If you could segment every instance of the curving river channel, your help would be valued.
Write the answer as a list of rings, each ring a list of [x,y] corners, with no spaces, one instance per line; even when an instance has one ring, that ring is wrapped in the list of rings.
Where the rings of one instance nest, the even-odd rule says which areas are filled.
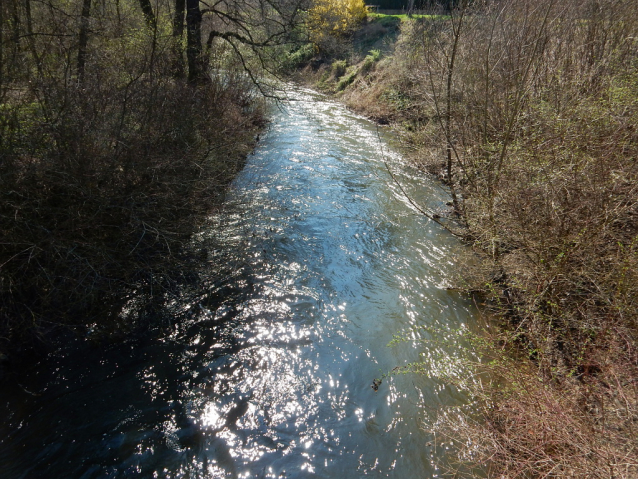
[[[465,396],[427,374],[386,377],[376,388],[372,382],[396,367],[435,353],[454,359],[464,346],[448,339],[430,349],[421,342],[404,342],[388,348],[394,334],[409,331],[411,336],[429,338],[472,322],[475,312],[468,300],[446,289],[448,279],[458,266],[454,259],[459,243],[436,224],[416,212],[386,171],[384,157],[407,192],[419,203],[435,209],[448,201],[445,191],[435,182],[409,171],[370,123],[312,91],[296,90],[278,110],[242,173],[234,181],[226,206],[195,239],[211,271],[170,303],[171,323],[160,336],[101,348],[71,347],[64,357],[53,357],[7,382],[0,394],[0,477],[5,478],[352,478],[361,477],[426,478],[438,476],[432,459],[443,450],[428,431],[437,406],[463,404]]]

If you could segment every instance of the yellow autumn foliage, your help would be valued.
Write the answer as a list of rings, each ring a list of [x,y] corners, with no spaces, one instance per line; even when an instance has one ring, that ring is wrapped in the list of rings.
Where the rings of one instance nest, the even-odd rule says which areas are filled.
[[[318,46],[325,42],[328,37],[338,37],[346,35],[352,32],[367,16],[367,8],[363,0],[315,0],[313,5],[308,12],[307,25],[310,35],[311,41]]]

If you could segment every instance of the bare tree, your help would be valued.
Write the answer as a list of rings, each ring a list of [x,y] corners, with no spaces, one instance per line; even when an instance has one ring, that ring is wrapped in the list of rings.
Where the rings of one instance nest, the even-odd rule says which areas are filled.
[[[500,477],[636,477],[638,460],[635,424],[638,411],[636,384],[637,334],[636,274],[638,261],[638,171],[635,160],[638,150],[635,131],[638,103],[636,50],[638,3],[615,0],[537,0],[473,2],[463,14],[462,3],[445,18],[429,18],[422,29],[415,28],[412,43],[407,46],[405,77],[394,83],[405,89],[419,120],[426,117],[427,126],[412,136],[425,147],[420,152],[436,158],[436,170],[457,188],[466,223],[482,260],[469,287],[485,293],[487,306],[503,324],[479,363],[469,367],[477,373],[470,388],[477,399],[481,420],[453,413],[449,437],[459,441],[462,459],[489,464],[488,474]],[[474,477],[473,471],[459,469],[455,477]],[[482,361],[492,353],[496,360]]]
[[[187,40],[186,53],[188,65],[188,78],[191,83],[199,83],[207,79],[203,54],[202,43],[202,13],[200,7],[200,0],[186,0],[186,20]]]
[[[140,6],[143,13],[148,26],[152,30],[156,29],[157,23],[156,19],[150,0],[139,0]]]
[[[181,43],[184,31],[184,23],[186,8],[186,0],[175,0],[174,9],[172,30],[173,40],[173,73],[178,78],[185,76],[185,68],[182,48]]]
[[[174,285],[170,277],[189,261],[178,253],[199,222],[222,196],[224,186],[242,165],[258,127],[263,125],[263,109],[238,61],[222,65],[225,77],[209,75],[201,39],[215,24],[204,19],[200,2],[164,0],[95,1],[91,0],[5,0],[0,3],[0,157],[0,220],[2,235],[0,247],[0,352],[35,335],[41,337],[64,324],[79,331],[90,321],[105,325],[105,331],[130,326],[141,317],[126,319],[118,314],[132,289],[149,303]],[[197,88],[189,88],[174,79],[174,52],[183,57],[187,45],[190,75]],[[181,40],[187,21],[189,31],[186,43]],[[256,10],[245,18],[258,21]],[[267,10],[271,18],[279,15],[272,10]]]
[[[216,40],[222,41],[234,52],[246,71],[256,84],[260,86],[259,77],[252,72],[255,66],[269,71],[269,63],[267,59],[269,49],[288,42],[292,33],[302,22],[302,11],[308,0],[245,0],[241,1],[223,0],[213,3],[195,0],[186,0],[187,54],[189,69],[189,80],[195,82],[202,80],[205,74],[206,58]],[[207,37],[205,52],[202,48],[202,35]],[[249,58],[256,58],[256,64],[251,67]],[[176,7],[176,20],[179,11]]]
[[[4,71],[5,67],[4,62],[4,39],[5,17],[5,7],[4,2],[0,7],[0,98],[4,97]]]

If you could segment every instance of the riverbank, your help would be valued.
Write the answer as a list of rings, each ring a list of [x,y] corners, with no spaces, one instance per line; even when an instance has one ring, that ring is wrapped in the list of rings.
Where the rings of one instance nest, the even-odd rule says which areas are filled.
[[[488,466],[489,477],[634,477],[638,466],[638,445],[633,429],[638,413],[637,363],[638,281],[638,139],[634,128],[638,121],[638,73],[635,43],[638,13],[634,5],[607,2],[594,6],[578,1],[559,8],[548,0],[529,10],[523,2],[512,2],[499,11],[484,8],[457,10],[449,18],[435,17],[401,21],[399,37],[387,55],[371,52],[363,59],[355,53],[323,63],[311,76],[321,88],[337,94],[349,107],[399,131],[414,161],[426,172],[438,175],[451,189],[454,204],[449,221],[464,227],[481,261],[469,270],[462,287],[480,294],[499,328],[490,328],[478,349],[487,360],[477,365],[473,391],[480,408],[479,421],[457,416],[443,428],[457,443],[461,459]]]
[[[255,144],[255,136],[265,124],[264,101],[254,94],[254,86],[239,69],[227,68],[224,79],[216,77],[199,86],[172,76],[168,65],[153,71],[153,76],[123,81],[127,68],[87,72],[83,84],[38,78],[27,83],[16,80],[0,88],[0,215],[2,239],[0,246],[0,369],[10,368],[23,361],[31,363],[77,337],[94,342],[123,340],[162,321],[160,310],[179,293],[179,286],[197,276],[205,252],[191,250],[187,243],[210,214],[222,204],[227,186],[241,168]]]

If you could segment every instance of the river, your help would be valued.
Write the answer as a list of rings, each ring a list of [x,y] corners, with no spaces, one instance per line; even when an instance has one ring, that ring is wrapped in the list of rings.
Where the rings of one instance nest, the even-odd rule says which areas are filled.
[[[317,93],[295,89],[289,101],[281,104],[242,172],[233,183],[225,206],[193,240],[211,271],[166,304],[172,318],[161,334],[99,347],[72,347],[63,355],[54,355],[7,381],[0,394],[0,478],[354,478],[358,477],[429,478],[439,475],[433,461],[446,449],[429,432],[437,407],[463,404],[466,396],[433,377],[436,373],[396,375],[374,382],[392,369],[435,353],[454,362],[464,345],[449,339],[448,332],[472,323],[475,312],[469,300],[447,289],[450,277],[458,268],[455,251],[463,246],[446,231],[416,211],[387,173],[385,160],[413,199],[431,208],[442,207],[449,197],[439,184],[410,170],[372,124]],[[411,338],[447,339],[438,343],[405,342],[387,347],[395,334],[408,331]]]

